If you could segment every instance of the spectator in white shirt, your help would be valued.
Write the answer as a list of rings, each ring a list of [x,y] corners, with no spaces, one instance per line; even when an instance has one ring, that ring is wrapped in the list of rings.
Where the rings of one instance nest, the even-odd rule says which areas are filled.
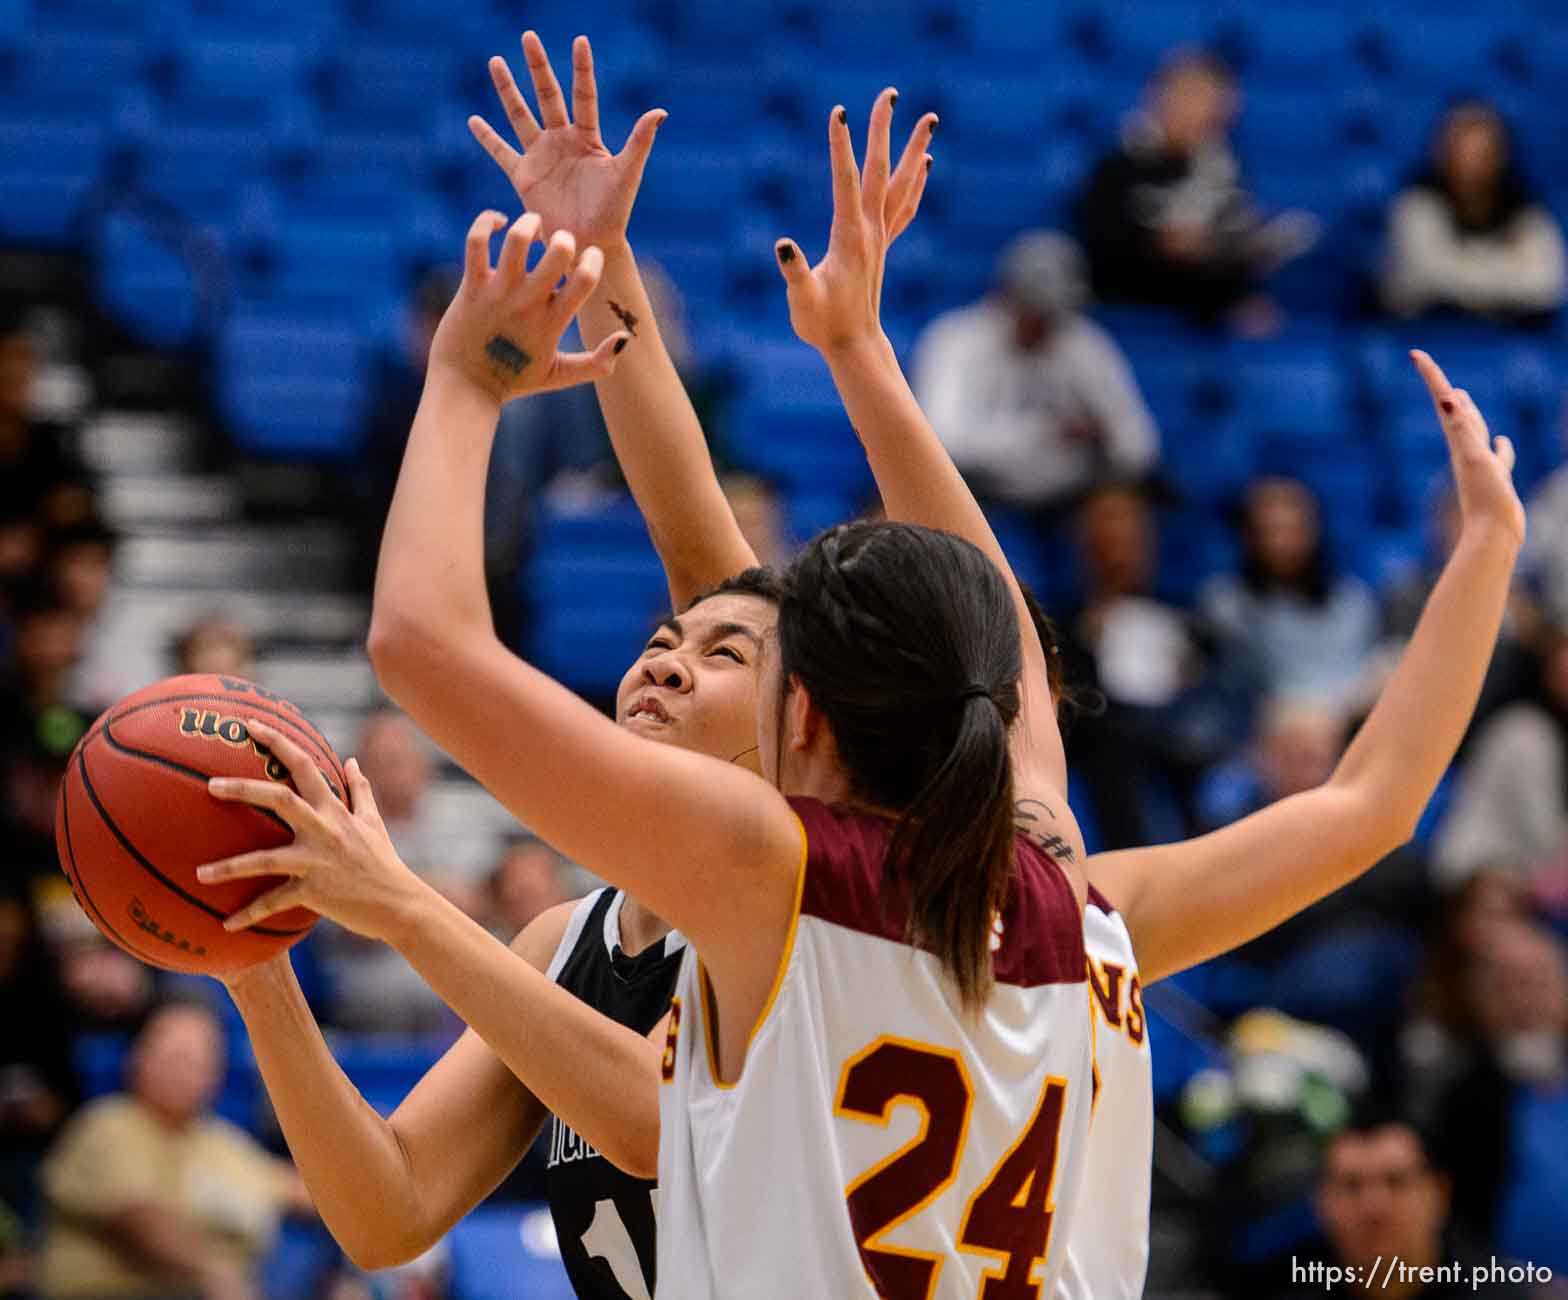
[[[1395,199],[1390,216],[1382,284],[1384,306],[1392,315],[1410,317],[1442,309],[1527,323],[1559,309],[1565,292],[1564,250],[1559,223],[1527,187],[1514,160],[1510,133],[1496,109],[1482,101],[1468,101],[1452,108],[1439,123],[1430,167]]]
[[[1158,458],[1158,433],[1126,360],[1112,338],[1080,313],[1089,295],[1082,254],[1072,240],[1055,232],[1033,231],[1014,239],[999,259],[996,290],[982,301],[936,318],[917,341],[914,363],[915,389],[933,425],[979,497],[1028,512],[1048,515],[1099,481],[1136,479],[1151,473]]]

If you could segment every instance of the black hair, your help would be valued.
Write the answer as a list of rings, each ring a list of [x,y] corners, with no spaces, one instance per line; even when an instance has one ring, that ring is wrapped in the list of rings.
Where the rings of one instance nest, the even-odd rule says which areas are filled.
[[[680,612],[685,613],[707,599],[721,595],[734,594],[755,596],[769,601],[777,605],[781,604],[788,588],[788,578],[784,573],[767,566],[753,566],[731,576],[694,596]]]
[[[1333,585],[1322,521],[1321,503],[1312,488],[1300,480],[1281,476],[1267,476],[1249,485],[1239,506],[1243,547],[1240,572],[1243,583],[1256,595],[1265,596],[1277,591],[1293,591],[1314,605],[1323,605],[1328,601]],[[1298,576],[1289,580],[1282,580],[1267,570],[1257,549],[1254,521],[1255,504],[1262,488],[1280,484],[1287,485],[1308,502],[1318,531],[1312,550]]]
[[[1423,1160],[1430,1170],[1439,1171],[1443,1168],[1439,1135],[1407,1114],[1384,1095],[1372,1091],[1353,1102],[1346,1122],[1329,1135],[1325,1144],[1324,1172],[1327,1168],[1326,1149],[1344,1137],[1367,1138],[1391,1128],[1406,1131],[1415,1139]]]
[[[1457,228],[1468,235],[1493,233],[1507,226],[1519,212],[1538,201],[1518,161],[1516,137],[1508,121],[1495,105],[1479,97],[1461,97],[1448,104],[1435,122],[1431,134],[1426,161],[1413,180],[1413,187],[1429,190],[1442,197]],[[1491,212],[1478,219],[1461,211],[1436,153],[1441,140],[1460,120],[1466,118],[1473,122],[1484,122],[1493,127],[1503,144],[1505,158],[1496,182]]]
[[[974,1006],[984,998],[992,982],[989,941],[994,916],[1005,903],[1014,865],[1013,782],[1008,732],[1020,709],[1021,640],[1015,606],[1001,574],[977,548],[956,536],[905,523],[857,523],[834,528],[817,537],[795,562],[779,612],[781,670],[786,692],[798,682],[827,721],[856,798],[899,815],[884,863],[888,881],[907,902],[909,938],[935,952],[956,981],[964,1004]]]

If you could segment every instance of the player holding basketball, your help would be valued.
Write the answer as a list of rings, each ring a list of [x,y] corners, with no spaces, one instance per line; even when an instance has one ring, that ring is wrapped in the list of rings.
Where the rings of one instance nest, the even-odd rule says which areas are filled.
[[[1109,1233],[1101,1235],[1101,1242],[1109,1248],[1102,1252],[1110,1266],[1118,1268],[1119,1272],[1104,1271],[1100,1276],[1105,1280],[1097,1284],[1087,1287],[1087,1292],[1097,1295],[1122,1294],[1135,1294],[1141,1286],[1142,1260],[1139,1251],[1140,1243],[1129,1242],[1124,1234]],[[1117,990],[1117,981],[1112,973],[1102,967],[1100,974],[1101,984],[1101,1005],[1113,1008],[1118,1007]],[[1132,1044],[1134,1035],[1133,1025],[1136,1024],[1136,1036],[1141,1039],[1141,1013],[1136,1010],[1136,986],[1132,985],[1133,991],[1127,995],[1126,1007],[1129,1014],[1126,1021],[1128,1041]],[[1132,1197],[1130,1201],[1132,1207],[1130,1214],[1127,1205],[1122,1206],[1122,1219],[1137,1219],[1137,1197]],[[1467,517],[1481,520],[1481,525],[1477,531],[1481,533],[1488,531],[1486,526],[1487,510],[1484,508]],[[1179,948],[1171,954],[1171,960],[1185,964],[1189,961],[1199,959],[1195,957],[1184,957]],[[1103,1013],[1109,1025],[1114,1025],[1118,1017],[1117,1012],[1109,1009]],[[1320,893],[1340,882],[1337,880],[1313,885]],[[1125,1153],[1137,1156],[1138,1142],[1125,1144]],[[1103,1108],[1114,1095],[1114,1088],[1108,1088],[1107,1094],[1103,1095],[1100,1103]],[[1142,1205],[1146,1214],[1146,1189],[1147,1185],[1146,1172],[1146,1145],[1145,1147],[1144,1166],[1145,1172],[1143,1185],[1145,1190]],[[1147,1129],[1147,1104],[1146,1099],[1147,1091],[1145,1087],[1144,1092],[1145,1101],[1142,1106],[1144,1128]],[[1226,939],[1220,938],[1215,940],[1212,950],[1219,950],[1227,946]],[[1474,572],[1475,563],[1472,557],[1469,567],[1472,571],[1467,575],[1467,579],[1473,581],[1476,576]],[[1125,1109],[1135,1118],[1138,1107],[1134,1105]],[[1484,663],[1486,649],[1483,644],[1480,651],[1480,660]],[[1463,584],[1466,580],[1456,577],[1451,586]],[[1143,1068],[1146,1074],[1146,1048],[1143,1054]],[[1125,936],[1125,926],[1118,927],[1120,935]],[[1435,601],[1433,614],[1437,614],[1437,606],[1443,602]],[[1119,855],[1130,860],[1139,855]],[[1131,982],[1124,980],[1121,986],[1125,989]],[[1132,1268],[1129,1259],[1136,1260],[1136,1268]],[[1512,500],[1512,495],[1510,490],[1507,494],[1507,500]],[[1440,621],[1452,624],[1452,618]],[[1134,1101],[1136,1101],[1136,1087],[1133,1091]],[[1130,866],[1135,865],[1130,861],[1124,865]],[[656,525],[655,536],[660,534]],[[1515,501],[1512,508],[1517,509],[1517,502]],[[1340,880],[1349,877],[1341,874]],[[1502,532],[1506,535],[1508,529],[1504,528]],[[1451,430],[1451,445],[1453,441],[1453,435]],[[1286,864],[1294,867],[1300,864]],[[1296,905],[1303,905],[1308,899]],[[1456,555],[1456,565],[1460,558]],[[1271,920],[1263,924],[1273,924]],[[1075,1237],[1075,1247],[1079,1239]],[[1114,1286],[1110,1279],[1115,1278]],[[1122,947],[1126,946],[1123,938]],[[1102,1054],[1105,1049],[1102,1043]],[[1430,374],[1428,382],[1432,382]],[[1141,1046],[1135,1042],[1133,1046]],[[1484,432],[1482,436],[1484,447]],[[1435,621],[1429,617],[1429,622]],[[1091,922],[1094,917],[1091,912]],[[1234,939],[1229,942],[1240,941]],[[877,269],[879,275],[880,265]],[[1483,499],[1482,506],[1486,504]],[[1104,1149],[1103,1142],[1100,1147]],[[1149,852],[1161,852],[1157,850]],[[1172,969],[1178,968],[1172,965]]]
[[[387,1121],[368,1110],[326,1051],[285,960],[229,981],[286,1131],[336,1237],[360,1263],[373,1267],[417,1255],[479,1202],[526,1150],[549,1104],[555,1129],[547,1187],[566,1265],[577,1294],[599,1300],[646,1297],[652,1289],[654,1257],[652,1182],[616,1167],[652,1174],[657,1152],[657,1096],[650,1086],[643,1109],[623,1085],[630,1052],[658,1053],[639,1041],[603,1036],[604,1024],[573,1027],[582,1008],[554,990],[541,994],[537,1031],[498,1051],[470,1030]],[[476,118],[476,132],[539,213],[608,249],[603,278],[579,318],[592,343],[613,347],[624,316],[638,322],[637,343],[598,386],[601,405],[634,492],[651,519],[703,508],[658,537],[678,618],[659,628],[621,686],[619,713],[625,724],[664,742],[756,766],[756,644],[772,633],[780,587],[763,572],[735,575],[754,561],[718,487],[695,415],[661,341],[625,238],[625,225],[660,114],[644,114],[622,154],[612,158],[597,140],[593,63],[585,40],[574,50],[574,127],[565,122],[564,102],[541,45],[531,33],[523,43],[547,127],[536,125],[502,60],[491,61],[499,95],[529,152],[526,161]],[[663,1019],[685,943],[653,912],[612,888],[544,914],[513,945],[532,965],[606,1015],[640,1031]],[[926,174],[921,152],[934,119],[923,119],[894,182],[904,225],[914,216]],[[411,714],[428,723],[444,703],[406,698]],[[515,742],[491,726],[482,742],[511,758]],[[518,1004],[515,1025],[524,1026],[530,1003]],[[476,755],[452,749],[470,767]]]

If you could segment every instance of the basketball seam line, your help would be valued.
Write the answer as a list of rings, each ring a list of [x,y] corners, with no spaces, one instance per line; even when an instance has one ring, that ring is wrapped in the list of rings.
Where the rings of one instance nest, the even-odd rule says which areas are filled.
[[[97,795],[90,778],[85,760],[85,752],[78,754],[78,763],[85,790],[106,826],[136,862],[178,896],[220,922],[226,918],[222,912],[191,894],[176,882],[165,875],[149,860],[137,850],[110,815]],[[256,933],[277,937],[291,937],[305,933],[309,926],[297,929],[284,929],[259,925],[246,927]]]
[[[62,782],[61,794],[62,806],[62,820],[66,842],[67,854],[71,863],[71,869],[67,874],[75,889],[80,891],[80,900],[96,915],[109,936],[120,948],[139,959],[148,961],[162,969],[171,970],[176,969],[143,954],[125,939],[109,920],[102,908],[93,900],[75,859],[74,846],[70,830],[68,782]]]
[[[110,724],[106,721],[100,731],[103,738],[110,746],[121,753],[161,765],[181,774],[188,776],[206,785],[213,775],[152,752],[138,749],[117,740],[110,729]],[[252,805],[253,810],[292,832],[293,828],[280,816],[271,810]]]

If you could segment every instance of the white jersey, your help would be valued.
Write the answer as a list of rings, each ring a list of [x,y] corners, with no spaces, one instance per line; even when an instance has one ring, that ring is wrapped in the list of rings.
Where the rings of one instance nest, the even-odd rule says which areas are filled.
[[[716,1078],[709,983],[699,958],[689,950],[678,982],[661,1086],[659,1296],[671,1300],[975,1300],[982,1295],[1048,1296],[1061,1271],[1082,1169],[1092,1098],[1092,1052],[1081,913],[1060,867],[1020,837],[1017,876],[993,942],[994,989],[980,1013],[962,1013],[955,985],[936,957],[903,941],[906,913],[890,901],[880,878],[889,822],[794,798],[806,842],[795,916],[774,989],[750,1041],[740,1078],[728,1086]]]
[[[1084,1179],[1077,1214],[1067,1240],[1067,1262],[1053,1300],[1135,1300],[1143,1294],[1148,1255],[1153,1121],[1152,1070],[1139,974],[1127,924],[1092,886],[1084,918],[1085,945],[1089,964],[1090,1011],[1094,1021],[1095,1091]]]

